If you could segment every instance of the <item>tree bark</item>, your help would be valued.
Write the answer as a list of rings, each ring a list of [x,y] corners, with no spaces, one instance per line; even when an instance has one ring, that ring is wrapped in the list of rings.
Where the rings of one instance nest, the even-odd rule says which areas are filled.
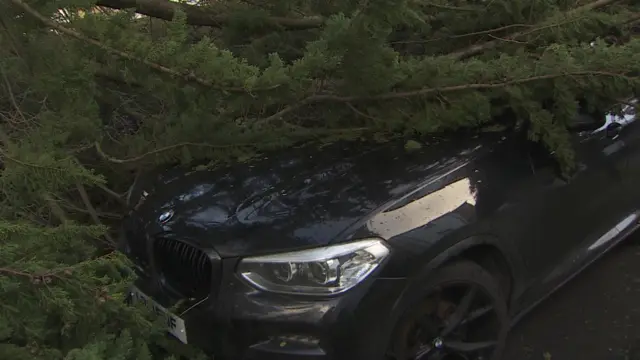
[[[165,0],[98,0],[95,5],[116,9],[134,9],[137,13],[166,20],[172,20],[176,10],[181,9],[186,15],[188,25],[219,27],[226,25],[230,20],[229,16],[217,14],[208,8]],[[291,30],[299,30],[317,28],[324,25],[324,19],[320,17],[292,18],[278,17],[269,17],[266,22]]]

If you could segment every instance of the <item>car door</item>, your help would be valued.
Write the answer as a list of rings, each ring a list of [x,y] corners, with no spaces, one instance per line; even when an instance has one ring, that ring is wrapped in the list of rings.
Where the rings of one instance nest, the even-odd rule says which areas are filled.
[[[567,262],[571,261],[574,267],[580,267],[599,255],[617,240],[626,229],[632,226],[637,208],[629,193],[630,184],[628,175],[629,149],[622,136],[622,128],[627,126],[624,122],[616,121],[616,116],[606,115],[601,126],[594,130],[588,129],[579,131],[574,135],[577,141],[578,156],[587,161],[596,173],[594,178],[598,179],[599,184],[593,195],[588,197],[591,200],[581,203],[585,210],[584,219],[585,228],[583,241],[569,255]],[[634,135],[628,131],[626,135]]]
[[[518,297],[523,304],[540,297],[555,288],[585,262],[584,247],[588,242],[615,226],[623,212],[615,204],[615,199],[621,191],[622,180],[620,168],[609,157],[616,152],[606,151],[613,141],[603,134],[595,131],[603,126],[603,119],[580,115],[569,127],[573,146],[575,150],[575,169],[566,176],[562,174],[553,154],[548,153],[539,143],[529,143],[525,154],[515,158],[528,158],[529,171],[527,176],[520,177],[509,192],[507,202],[511,204],[507,211],[503,211],[496,226],[501,236],[515,242],[525,267],[524,285]]]
[[[613,140],[609,148],[610,155],[615,162],[622,175],[625,194],[618,199],[620,207],[629,213],[638,211],[640,207],[640,122],[637,118],[637,113],[638,99],[633,99],[622,105],[621,113],[616,115],[612,114],[607,115],[606,125],[596,131],[605,136],[608,128],[608,136]]]

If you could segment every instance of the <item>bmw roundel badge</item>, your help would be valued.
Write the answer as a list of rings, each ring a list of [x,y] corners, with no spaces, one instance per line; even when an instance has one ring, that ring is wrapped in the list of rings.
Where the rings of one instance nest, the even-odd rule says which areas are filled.
[[[174,213],[174,211],[173,210],[169,210],[165,212],[164,212],[159,216],[158,221],[163,224],[167,222],[173,217]]]

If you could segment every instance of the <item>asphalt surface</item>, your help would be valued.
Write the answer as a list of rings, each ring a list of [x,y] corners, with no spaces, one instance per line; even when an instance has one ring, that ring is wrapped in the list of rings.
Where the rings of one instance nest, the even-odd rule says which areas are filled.
[[[596,262],[532,311],[515,326],[510,336],[504,360],[640,360],[640,234],[636,234],[630,242],[624,243]]]

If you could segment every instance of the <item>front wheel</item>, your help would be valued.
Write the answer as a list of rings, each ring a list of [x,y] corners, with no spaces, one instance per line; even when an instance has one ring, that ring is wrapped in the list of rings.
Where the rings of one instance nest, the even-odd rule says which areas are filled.
[[[470,261],[458,261],[435,270],[425,284],[426,296],[421,298],[408,308],[396,327],[390,344],[387,358],[391,360],[500,360],[509,328],[509,320],[507,310],[506,299],[497,282],[487,271],[477,264]]]

